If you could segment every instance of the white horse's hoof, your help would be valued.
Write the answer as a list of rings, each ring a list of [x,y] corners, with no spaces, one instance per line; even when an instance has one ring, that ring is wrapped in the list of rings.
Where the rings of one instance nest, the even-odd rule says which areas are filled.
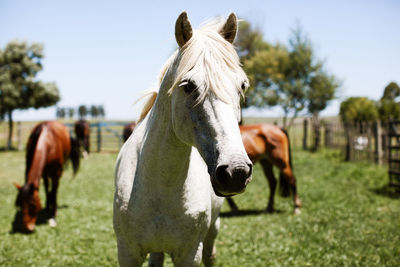
[[[300,208],[295,208],[294,211],[294,215],[300,215],[301,213],[301,212]]]
[[[53,228],[54,226],[55,228],[57,224],[55,219],[54,218],[50,218],[48,221],[49,226]]]
[[[82,155],[83,153],[83,158],[86,159],[88,158],[88,152],[87,151],[83,151]]]

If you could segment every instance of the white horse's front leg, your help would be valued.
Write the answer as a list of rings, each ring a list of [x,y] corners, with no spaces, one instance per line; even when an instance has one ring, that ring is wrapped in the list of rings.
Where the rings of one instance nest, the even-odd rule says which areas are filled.
[[[176,257],[175,255],[171,255],[174,266],[179,267],[187,267],[185,266],[192,267],[196,267],[200,266],[202,258],[203,243],[201,242],[196,244],[191,250],[187,250],[186,253],[183,253]]]
[[[203,262],[205,267],[210,267],[214,265],[214,263],[216,255],[216,250],[215,245],[214,243],[219,230],[220,222],[219,216],[215,222],[210,228],[204,241],[203,257]]]
[[[145,257],[141,256],[140,253],[135,253],[130,250],[121,239],[117,241],[118,251],[118,260],[119,266],[123,267],[127,266],[138,267],[142,266],[143,263],[145,259]]]

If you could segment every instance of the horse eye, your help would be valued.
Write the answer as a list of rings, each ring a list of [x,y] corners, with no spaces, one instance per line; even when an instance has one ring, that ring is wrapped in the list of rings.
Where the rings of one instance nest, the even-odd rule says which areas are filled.
[[[241,86],[241,88],[244,92],[247,88],[247,83],[245,82],[243,82]]]
[[[183,86],[183,89],[185,93],[189,94],[196,90],[197,88],[196,84],[193,82],[189,80],[182,82],[180,86]]]

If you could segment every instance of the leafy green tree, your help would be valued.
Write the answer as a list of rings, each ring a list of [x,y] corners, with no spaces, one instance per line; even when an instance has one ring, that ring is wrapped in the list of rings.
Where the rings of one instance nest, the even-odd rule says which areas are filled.
[[[400,96],[400,88],[398,84],[394,82],[390,82],[385,88],[384,91],[384,95],[383,93],[382,99],[389,99],[394,101],[396,98]]]
[[[68,115],[68,116],[70,119],[74,119],[73,118],[75,114],[75,109],[73,108],[69,108],[67,109]]]
[[[80,105],[78,108],[78,113],[80,118],[85,118],[87,116],[88,112],[88,110],[86,106],[84,105]]]
[[[64,119],[66,116],[66,109],[62,107],[58,107],[56,111],[56,117],[60,119]]]
[[[307,37],[302,32],[300,28],[294,30],[290,39],[288,47],[280,44],[264,46],[254,52],[253,56],[246,58],[243,63],[245,70],[249,77],[252,86],[248,93],[244,107],[253,106],[260,107],[273,106],[277,105],[281,107],[284,113],[283,120],[283,128],[289,127],[301,111],[305,108],[307,100],[307,92],[309,89],[312,78],[322,68],[322,64],[316,60],[314,51],[311,43]],[[289,123],[286,121],[291,114],[291,119]]]
[[[242,62],[247,59],[253,57],[258,51],[262,51],[268,49],[271,45],[263,39],[263,35],[262,31],[258,28],[254,27],[244,20],[239,23],[239,27],[237,36],[235,40],[234,45],[236,48],[239,56]]]
[[[254,106],[259,107],[273,106],[278,104],[282,98],[281,87],[278,87],[279,84],[283,84],[284,77],[283,73],[288,64],[288,52],[285,46],[277,45],[267,49],[256,52],[254,56],[244,61],[244,68],[249,78],[251,87],[249,89],[244,107]],[[270,88],[275,86],[275,90]]]
[[[378,108],[379,116],[380,120],[385,122],[391,119],[396,120],[400,119],[400,102],[396,102],[396,97],[397,99],[400,95],[400,88],[395,82],[391,82],[385,87],[383,95],[379,101],[378,104]]]
[[[58,89],[55,83],[44,83],[35,79],[38,72],[42,70],[43,45],[35,43],[29,45],[25,42],[15,41],[11,41],[6,46],[4,50],[0,52],[0,110],[1,116],[7,115],[9,123],[9,130],[7,148],[11,150],[11,144],[13,128],[13,123],[12,114],[14,110],[19,109],[38,108],[51,106],[57,103],[60,98]]]
[[[98,113],[99,117],[103,118],[104,120],[105,114],[105,110],[103,106],[104,105],[99,105],[97,109],[98,109]]]
[[[340,111],[339,116],[340,114],[341,120],[345,123],[352,123],[354,124],[359,122],[368,121],[375,121],[378,117],[378,112],[374,101],[366,97],[350,97],[341,103],[340,107]]]
[[[314,131],[314,145],[313,150],[315,151],[319,148],[320,138],[320,120],[319,116],[320,112],[326,108],[330,101],[334,99],[337,88],[340,86],[340,83],[335,76],[329,75],[322,71],[318,71],[311,79],[309,88],[307,92],[307,107],[308,113],[312,115],[312,123]]]
[[[97,106],[93,105],[90,107],[90,114],[92,118],[97,118],[99,114],[98,115],[98,110]]]
[[[361,134],[364,131],[363,122],[370,122],[376,120],[378,117],[378,111],[376,105],[374,101],[366,97],[350,97],[343,101],[340,106],[340,110],[339,114],[344,125],[347,142],[346,148],[345,159],[346,161],[350,160],[350,153],[353,140],[351,138],[351,127],[358,125],[360,126],[359,130]]]

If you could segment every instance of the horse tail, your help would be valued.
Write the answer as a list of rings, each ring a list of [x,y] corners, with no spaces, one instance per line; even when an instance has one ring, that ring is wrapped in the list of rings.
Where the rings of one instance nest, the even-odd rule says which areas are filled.
[[[73,167],[73,171],[74,175],[76,174],[79,168],[80,162],[80,151],[79,142],[75,138],[71,136],[70,139],[71,147],[70,152],[70,156],[69,154]]]
[[[27,145],[26,162],[25,178],[27,182],[28,176],[28,174],[32,165],[33,160],[36,149],[37,143],[40,135],[43,129],[43,124],[38,124],[33,130],[29,137]]]
[[[281,129],[284,134],[286,135],[288,144],[289,161],[289,165],[293,171],[292,159],[291,150],[290,141],[288,133],[285,129],[281,128],[283,129]]]
[[[283,197],[289,197],[290,195],[290,186],[289,182],[288,177],[285,176],[281,170],[280,175],[280,195]],[[285,135],[287,139],[288,147],[289,165],[292,171],[293,171],[292,161],[291,150],[290,142],[288,133],[287,132],[285,129],[281,128],[281,130]]]

